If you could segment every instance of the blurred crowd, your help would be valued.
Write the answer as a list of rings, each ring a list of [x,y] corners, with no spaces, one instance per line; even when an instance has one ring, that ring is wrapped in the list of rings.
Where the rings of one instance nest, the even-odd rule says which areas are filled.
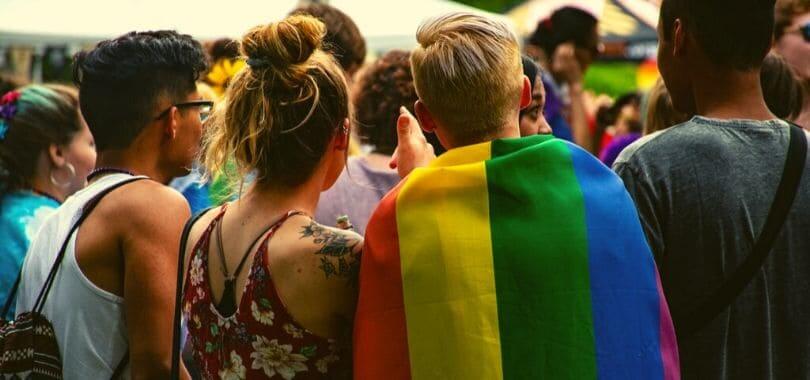
[[[347,14],[324,3],[307,5],[248,30],[240,40],[225,38],[201,43],[180,31],[137,31],[104,41],[74,57],[73,84],[27,84],[7,78],[0,83],[0,236],[0,375],[75,379],[98,378],[452,378],[781,379],[810,377],[810,331],[804,321],[810,314],[810,169],[806,149],[810,126],[810,3],[806,0],[662,0],[659,28],[658,80],[652,88],[611,98],[589,92],[583,78],[602,50],[598,17],[574,5],[557,9],[523,40],[502,22],[466,12],[433,16],[414,31],[419,45],[411,51],[392,50],[370,60],[362,33]]]

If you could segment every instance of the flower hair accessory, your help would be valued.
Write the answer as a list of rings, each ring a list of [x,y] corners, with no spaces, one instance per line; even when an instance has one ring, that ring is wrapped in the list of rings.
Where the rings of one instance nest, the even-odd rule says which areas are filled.
[[[10,91],[0,98],[0,142],[4,139],[9,127],[8,123],[17,112],[17,102],[20,97],[20,93],[17,91]]]

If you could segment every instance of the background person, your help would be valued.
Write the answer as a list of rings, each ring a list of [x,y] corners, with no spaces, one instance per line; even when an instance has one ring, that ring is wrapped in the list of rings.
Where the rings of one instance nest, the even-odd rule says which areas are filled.
[[[96,152],[93,138],[79,111],[78,92],[73,88],[57,85],[32,85],[4,94],[0,100],[0,241],[5,242],[0,248],[0,305],[4,305],[10,290],[18,277],[27,249],[43,222],[66,198],[86,185],[86,177],[95,166]]]
[[[585,74],[591,64],[599,54],[600,48],[597,19],[590,13],[575,7],[564,7],[555,11],[548,19],[541,21],[526,43],[526,52],[549,74],[543,77],[547,99],[547,110],[546,117],[555,136],[575,143],[589,150],[594,150],[591,133],[588,126],[588,119],[583,86]]]
[[[774,50],[785,58],[786,62],[790,65],[803,87],[804,93],[804,101],[801,114],[792,120],[806,129],[810,129],[810,0],[778,0],[776,6],[774,35],[775,39]]]

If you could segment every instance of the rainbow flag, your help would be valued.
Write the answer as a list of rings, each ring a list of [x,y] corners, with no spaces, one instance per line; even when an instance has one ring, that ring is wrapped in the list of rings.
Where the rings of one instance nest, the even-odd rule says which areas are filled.
[[[385,197],[368,224],[360,275],[360,291],[354,330],[355,379],[678,379],[680,375],[675,335],[653,259],[645,238],[633,203],[619,178],[590,154],[571,144],[547,135],[501,140],[450,150],[426,168],[416,170]]]

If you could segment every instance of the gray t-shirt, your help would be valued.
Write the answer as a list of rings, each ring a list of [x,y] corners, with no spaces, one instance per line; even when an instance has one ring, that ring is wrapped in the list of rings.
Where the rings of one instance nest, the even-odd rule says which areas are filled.
[[[356,232],[363,235],[369,218],[382,198],[395,186],[399,183],[400,178],[396,171],[388,169],[380,170],[371,167],[363,157],[350,157],[345,169],[332,188],[322,193],[315,216],[317,222],[324,225],[335,226],[337,217],[347,215]]]
[[[719,286],[751,252],[769,211],[784,167],[789,139],[787,123],[777,120],[763,122],[740,120],[719,120],[696,117],[688,122],[643,138],[626,149],[613,166],[637,204],[644,229],[656,259],[669,305],[673,314],[693,310],[696,304]],[[727,310],[696,335],[678,341],[683,379],[810,379],[810,211],[810,162],[807,163],[795,203],[769,257],[760,272]]]

